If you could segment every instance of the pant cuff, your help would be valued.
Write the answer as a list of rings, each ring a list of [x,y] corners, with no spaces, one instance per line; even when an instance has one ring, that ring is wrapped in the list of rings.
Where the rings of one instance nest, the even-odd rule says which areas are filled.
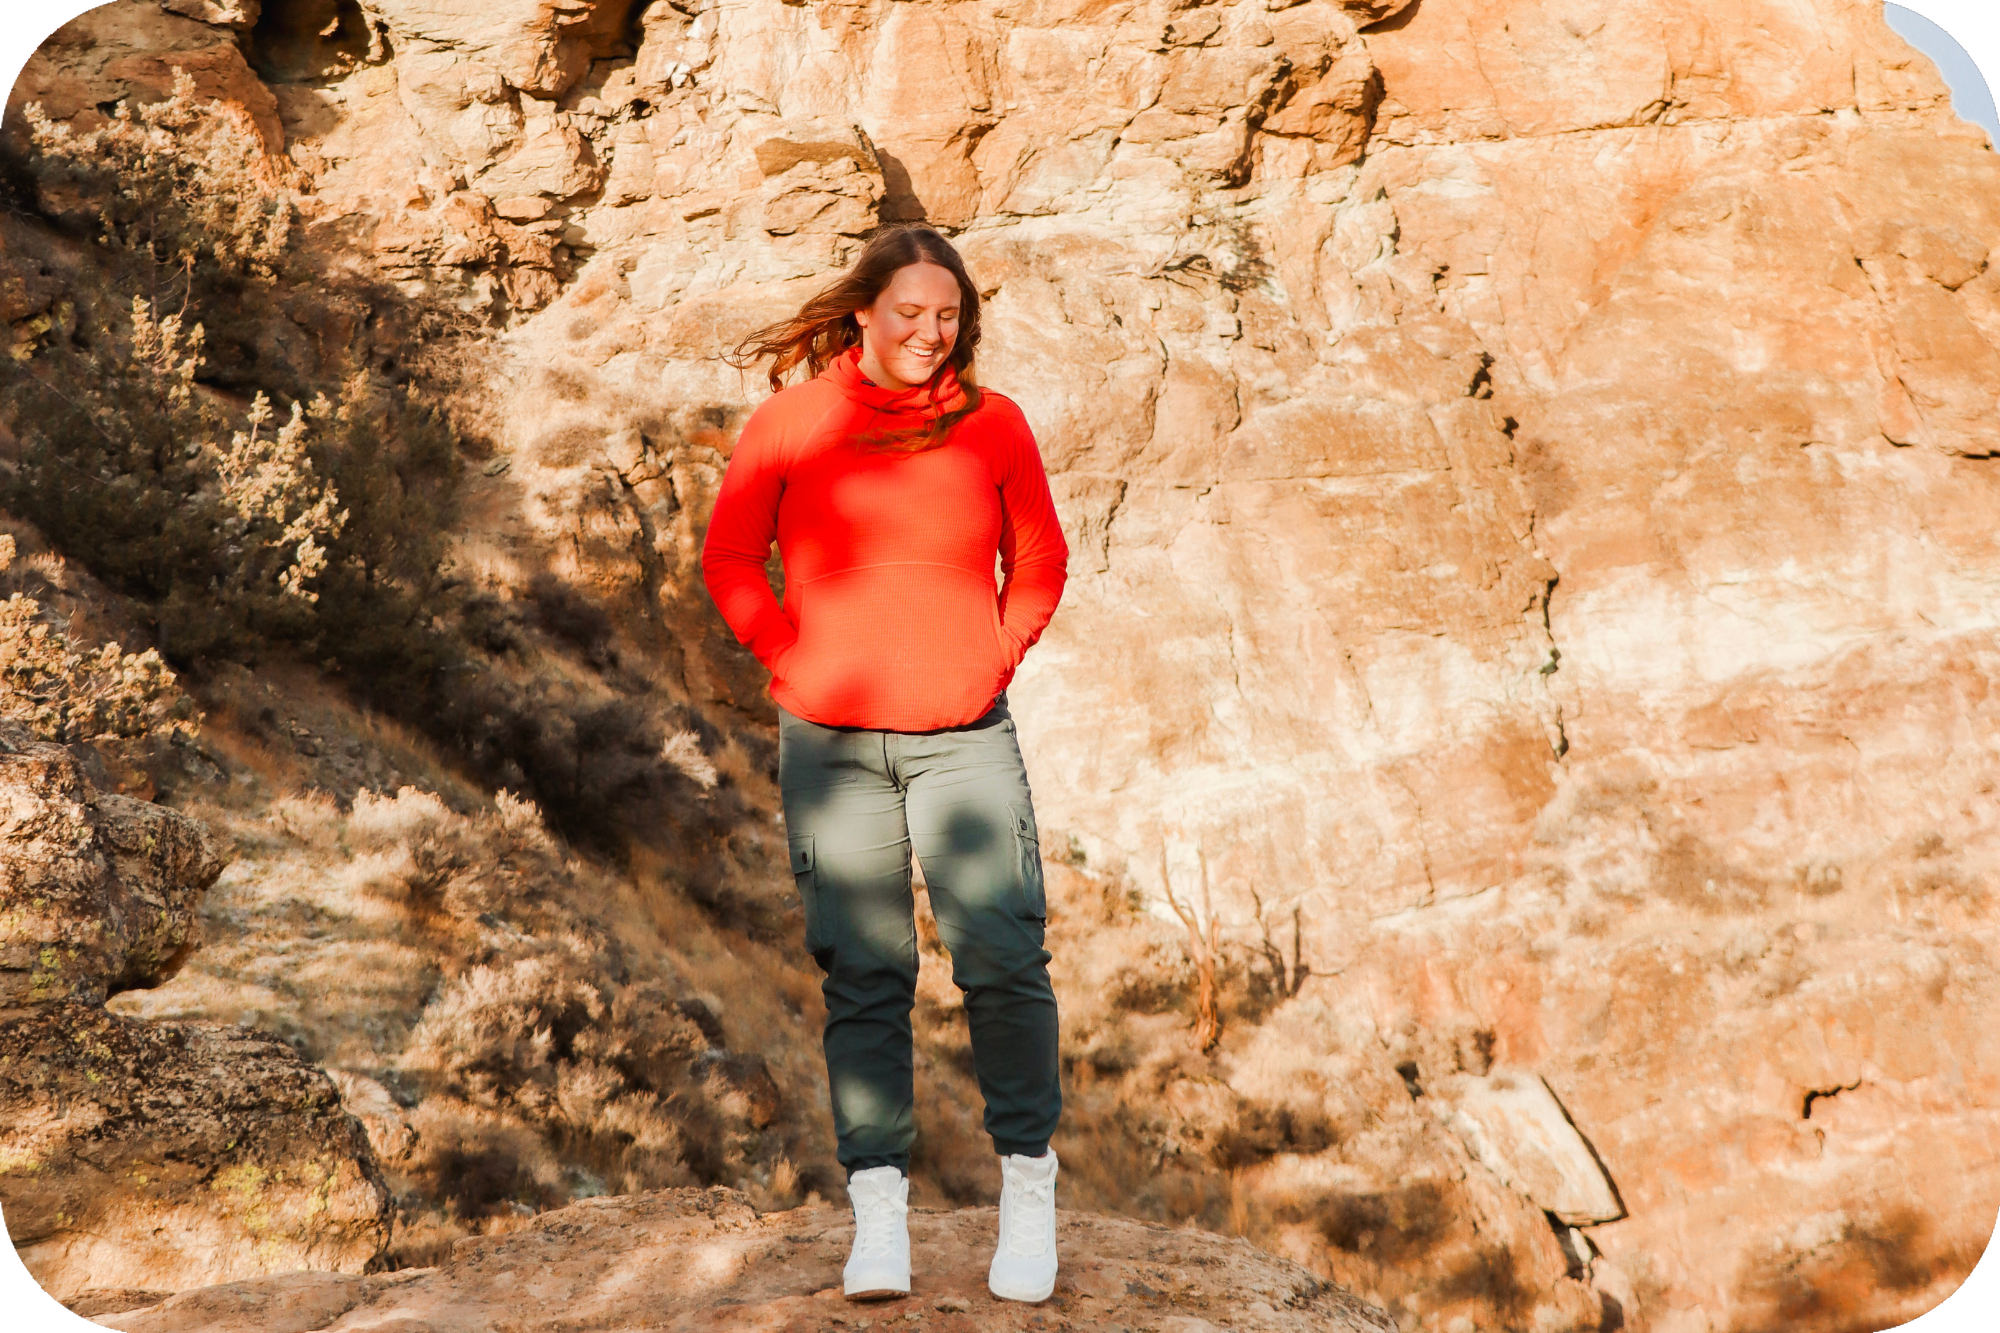
[[[1047,1152],[1050,1142],[1046,1139],[1035,1141],[1003,1141],[997,1138],[993,1140],[995,1151],[1002,1156],[1019,1155],[1031,1158],[1039,1158]]]
[[[895,1166],[906,1178],[909,1173],[909,1154],[881,1155],[859,1157],[844,1164],[847,1175],[851,1178],[853,1174],[859,1171],[884,1166]]]

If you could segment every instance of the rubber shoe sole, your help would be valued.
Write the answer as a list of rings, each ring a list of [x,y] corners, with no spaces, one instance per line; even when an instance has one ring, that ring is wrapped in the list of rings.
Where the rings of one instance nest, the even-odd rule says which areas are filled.
[[[1047,1284],[1036,1289],[1020,1288],[1006,1288],[1005,1283],[997,1283],[989,1276],[989,1290],[997,1297],[1007,1300],[1026,1303],[1037,1303],[1047,1300],[1053,1293],[1055,1280],[1052,1275]]]

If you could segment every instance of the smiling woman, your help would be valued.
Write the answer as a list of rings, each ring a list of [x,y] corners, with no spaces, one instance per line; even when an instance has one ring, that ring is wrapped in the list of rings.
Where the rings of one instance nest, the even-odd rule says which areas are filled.
[[[901,1296],[911,1288],[906,1175],[914,1136],[911,1014],[918,969],[911,854],[921,858],[932,907],[964,995],[987,1130],[1002,1161],[1001,1234],[988,1285],[1000,1297],[1040,1302],[1053,1291],[1055,1156],[1047,1147],[1060,1113],[1056,1007],[1043,946],[1046,910],[1033,801],[1003,689],[1052,616],[1063,589],[1068,553],[1035,441],[1017,405],[972,383],[980,298],[954,248],[935,230],[906,226],[877,234],[848,271],[789,319],[756,332],[735,351],[739,367],[769,358],[773,395],[747,421],[720,488],[702,557],[707,587],[736,635],[769,668],[780,715],[780,781],[792,866],[805,917],[805,946],[826,974],[824,1042],[840,1163],[847,1168],[857,1230],[843,1285],[853,1299]],[[764,576],[774,538],[785,569],[782,605]],[[803,364],[813,378],[785,388],[786,374]]]
[[[869,307],[855,311],[854,318],[862,330],[863,344],[860,368],[865,376],[878,384],[895,389],[912,389],[929,383],[955,342],[960,320],[961,292],[952,271],[932,262],[918,262],[897,269],[886,287]]]
[[[854,361],[863,382],[892,391],[925,391],[894,410],[918,418],[871,442],[891,448],[926,449],[941,444],[959,422],[979,411],[985,395],[974,383],[973,361],[981,335],[978,293],[954,248],[936,231],[920,225],[890,227],[876,234],[847,273],[806,302],[796,315],[750,334],[727,359],[741,369],[768,358],[771,389],[782,390],[788,375],[802,364],[815,377],[829,370],[845,355]]]

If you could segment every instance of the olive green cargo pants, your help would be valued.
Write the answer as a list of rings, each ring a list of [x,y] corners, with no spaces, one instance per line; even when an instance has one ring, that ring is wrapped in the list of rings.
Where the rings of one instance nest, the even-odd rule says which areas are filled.
[[[1031,796],[1004,693],[984,716],[963,727],[917,733],[821,726],[780,709],[780,780],[792,865],[804,908],[807,947],[825,974],[825,1051],[840,1163],[849,1171],[893,1164],[906,1173],[914,1135],[911,1018],[919,965],[911,875],[912,846],[920,859],[940,934],[952,957],[954,983],[964,992],[976,1074],[986,1103],[984,1126],[1000,1154],[1042,1155],[1059,1118],[1058,1018],[1044,947],[1045,897]]]

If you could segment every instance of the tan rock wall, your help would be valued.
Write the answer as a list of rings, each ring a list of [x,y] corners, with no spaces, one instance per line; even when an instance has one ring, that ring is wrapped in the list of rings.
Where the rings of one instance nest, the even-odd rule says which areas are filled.
[[[1437,1089],[1466,1074],[1465,1043],[1543,1078],[1614,1180],[1630,1216],[1588,1228],[1585,1271],[1634,1323],[1670,1331],[1836,1315],[1891,1320],[1934,1302],[1982,1242],[1996,1202],[1995,805],[1993,454],[2000,451],[1999,159],[1869,3],[1757,6],[1432,0],[1410,5],[730,2],[619,7],[369,5],[372,47],[350,74],[277,88],[288,144],[318,193],[397,275],[488,303],[505,326],[490,418],[508,461],[473,508],[518,513],[519,527],[467,531],[466,556],[501,571],[539,558],[604,592],[643,587],[675,615],[704,616],[694,554],[735,427],[763,391],[716,354],[811,290],[877,218],[924,216],[955,230],[989,301],[983,377],[1020,400],[1038,432],[1076,553],[1066,604],[1014,686],[1045,825],[1155,898],[1208,883],[1230,939],[1299,909],[1310,1001],[1393,1094],[1396,1063]],[[759,714],[758,674],[714,621],[684,666],[691,690]],[[1250,1080],[1249,1032],[1222,1047],[1223,1074]]]

